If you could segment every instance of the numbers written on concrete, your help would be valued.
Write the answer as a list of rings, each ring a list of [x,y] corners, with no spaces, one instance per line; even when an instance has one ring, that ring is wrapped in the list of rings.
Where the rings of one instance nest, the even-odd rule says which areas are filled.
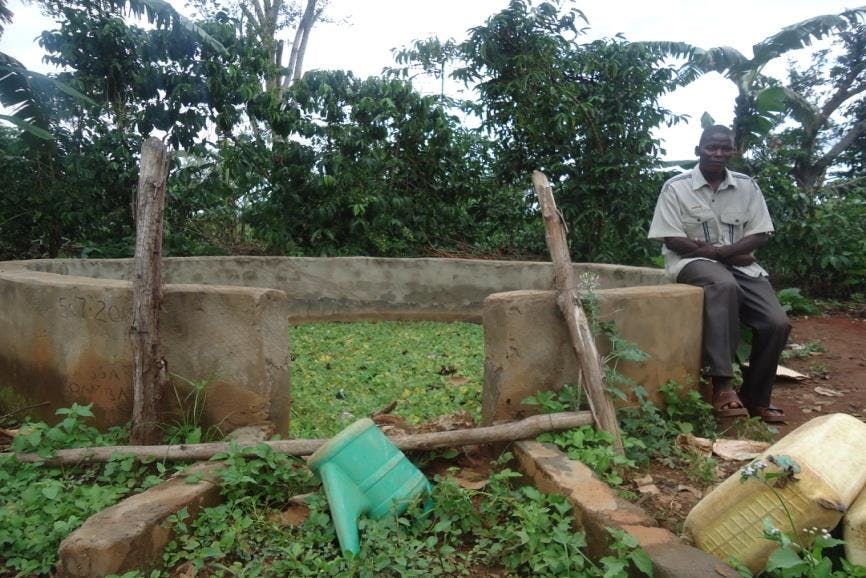
[[[60,297],[58,300],[58,307],[60,311],[60,316],[65,319],[92,319],[99,322],[112,323],[121,322],[123,317],[118,307],[104,300],[91,297]]]

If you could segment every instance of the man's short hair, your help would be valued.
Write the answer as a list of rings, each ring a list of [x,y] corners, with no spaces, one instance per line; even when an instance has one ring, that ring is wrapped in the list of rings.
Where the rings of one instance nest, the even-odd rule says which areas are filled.
[[[725,125],[716,124],[708,127],[702,132],[699,142],[699,146],[712,137],[718,135],[724,136],[733,140],[733,131]]]

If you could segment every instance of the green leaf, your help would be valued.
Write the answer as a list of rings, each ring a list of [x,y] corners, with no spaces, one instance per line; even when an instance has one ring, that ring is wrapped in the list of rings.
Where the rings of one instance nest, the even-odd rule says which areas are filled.
[[[652,561],[648,554],[642,549],[637,549],[631,553],[629,557],[638,569],[640,571],[647,576],[652,577],[653,575],[653,566]]]
[[[766,571],[782,570],[795,568],[806,564],[791,548],[777,548],[770,556],[767,562]]]
[[[758,92],[755,101],[755,105],[758,112],[764,114],[781,112],[786,109],[787,93],[783,87],[776,86],[763,89]]]
[[[51,133],[25,120],[22,120],[10,115],[0,114],[0,119],[4,120],[13,124],[19,128],[39,138],[46,140],[53,140],[54,138]]]
[[[59,495],[62,488],[59,484],[53,484],[45,486],[40,490],[43,496],[50,500],[54,500]]]

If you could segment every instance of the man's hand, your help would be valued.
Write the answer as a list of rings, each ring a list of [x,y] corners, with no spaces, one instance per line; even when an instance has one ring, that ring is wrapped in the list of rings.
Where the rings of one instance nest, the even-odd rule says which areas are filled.
[[[721,259],[723,263],[733,266],[741,267],[745,267],[750,265],[756,262],[754,256],[750,254],[744,254],[742,255],[736,255],[730,256],[726,258]]]
[[[703,243],[694,251],[683,256],[686,258],[705,258],[719,261],[720,259],[718,247]]]

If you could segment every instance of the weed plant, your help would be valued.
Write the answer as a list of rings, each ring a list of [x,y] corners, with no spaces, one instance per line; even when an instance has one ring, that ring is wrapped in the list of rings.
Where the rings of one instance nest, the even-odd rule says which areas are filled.
[[[335,434],[348,424],[369,414],[396,400],[398,404],[394,413],[410,423],[421,423],[437,416],[465,410],[478,420],[483,379],[483,331],[480,325],[463,323],[403,322],[374,322],[370,323],[323,323],[298,325],[291,328],[293,401],[291,427],[291,437],[325,437]]]
[[[165,442],[171,444],[189,444],[216,441],[224,437],[218,425],[205,428],[203,424],[204,410],[207,397],[207,383],[203,381],[193,381],[177,374],[171,374],[172,378],[171,385],[173,395],[178,408],[178,415],[169,423],[162,428],[165,436]]]
[[[781,305],[786,312],[793,315],[816,315],[820,313],[820,310],[813,300],[803,295],[799,288],[786,288],[778,291],[777,295]]]
[[[22,576],[48,575],[55,564],[60,542],[93,514],[112,505],[129,494],[141,491],[159,482],[167,472],[162,464],[147,465],[135,462],[132,457],[119,456],[104,464],[63,467],[50,467],[40,463],[24,463],[10,457],[0,458],[0,569],[9,575]],[[21,434],[13,438],[12,449],[17,452],[34,452],[44,457],[51,456],[56,449],[125,443],[129,440],[126,428],[112,428],[106,434],[85,423],[92,415],[90,407],[76,405],[56,411],[64,418],[57,424],[26,422],[21,426]]]
[[[614,487],[621,486],[628,471],[647,465],[652,460],[657,460],[671,468],[682,469],[690,479],[705,486],[716,481],[715,469],[716,463],[712,458],[681,447],[677,444],[677,437],[684,433],[713,438],[717,436],[716,423],[712,415],[712,409],[696,391],[684,391],[680,385],[671,382],[662,386],[659,390],[665,402],[664,408],[659,408],[649,400],[646,390],[641,386],[634,387],[633,392],[638,402],[636,407],[622,408],[617,412],[626,455],[618,455],[613,451],[612,436],[606,432],[596,430],[591,426],[584,426],[561,432],[550,432],[539,435],[538,441],[554,443],[571,458],[580,461],[595,471],[605,482]],[[523,400],[523,404],[536,406],[544,413],[570,410],[578,396],[573,386],[567,386],[556,392],[540,392]]]
[[[633,575],[651,575],[651,561],[632,538],[623,534],[613,534],[613,554],[595,563],[584,555],[585,535],[574,528],[571,505],[562,497],[543,494],[534,488],[516,483],[520,475],[502,466],[511,457],[506,454],[482,491],[462,488],[450,477],[436,477],[433,486],[433,509],[426,511],[418,504],[403,515],[376,520],[360,519],[361,549],[357,557],[341,555],[325,498],[319,490],[306,500],[310,512],[300,526],[282,524],[279,514],[289,495],[311,491],[312,480],[300,460],[274,455],[263,445],[250,454],[230,451],[224,478],[225,504],[204,510],[193,520],[183,511],[173,518],[177,537],[167,548],[164,561],[169,570],[181,563],[191,563],[194,570],[212,576],[293,576],[384,577],[471,576],[486,568],[497,568],[515,576],[568,576],[624,578]],[[155,578],[171,574],[158,571],[148,575],[129,572],[125,577],[148,576]]]
[[[819,354],[825,352],[826,350],[820,340],[811,340],[798,347],[784,350],[781,355],[781,359],[786,361],[790,359],[797,359],[799,360],[806,359]]]

